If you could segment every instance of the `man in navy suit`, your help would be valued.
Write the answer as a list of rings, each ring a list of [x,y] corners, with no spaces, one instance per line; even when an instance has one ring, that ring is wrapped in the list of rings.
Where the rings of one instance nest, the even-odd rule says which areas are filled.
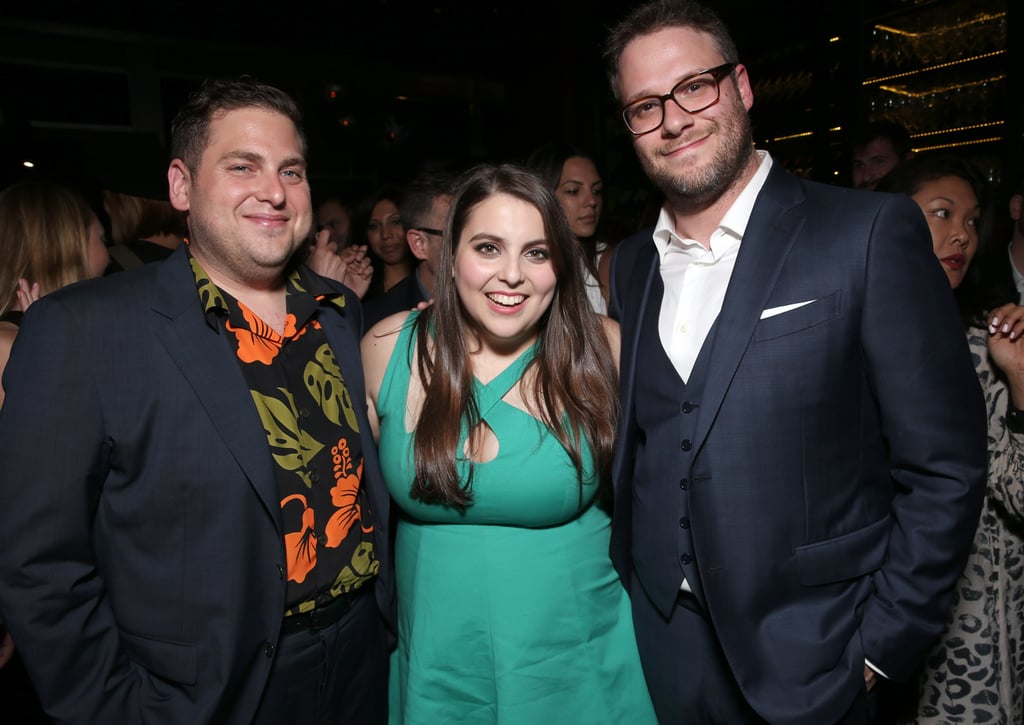
[[[907,679],[943,627],[979,514],[986,459],[986,413],[948,283],[935,260],[922,214],[908,199],[817,184],[790,176],[751,143],[751,84],[727,30],[716,13],[694,2],[665,0],[638,7],[612,31],[605,51],[611,80],[639,160],[666,198],[657,225],[618,245],[612,272],[612,315],[622,322],[622,427],[614,470],[615,498],[612,557],[631,595],[640,653],[660,721],[667,723],[824,723],[869,721],[872,703],[867,693],[880,678]]]
[[[388,504],[366,415],[358,342],[361,326],[358,298],[350,291],[295,265],[293,254],[307,237],[312,219],[304,140],[295,103],[277,88],[245,80],[207,82],[189,99],[174,121],[168,175],[171,204],[188,212],[189,238],[168,260],[49,295],[29,308],[4,375],[6,401],[0,414],[0,532],[0,605],[45,709],[56,721],[83,723],[377,723],[386,717],[387,662],[393,601],[388,543]]]

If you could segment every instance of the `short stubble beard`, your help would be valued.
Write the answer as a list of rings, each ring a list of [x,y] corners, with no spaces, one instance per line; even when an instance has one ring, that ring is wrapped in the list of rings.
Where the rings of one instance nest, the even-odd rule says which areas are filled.
[[[751,122],[745,108],[741,108],[733,117],[714,124],[711,129],[723,142],[710,164],[702,168],[675,174],[664,166],[657,166],[648,155],[638,154],[640,162],[651,181],[676,205],[684,208],[699,209],[704,208],[715,202],[742,175],[754,153]],[[653,155],[658,158],[658,150]]]

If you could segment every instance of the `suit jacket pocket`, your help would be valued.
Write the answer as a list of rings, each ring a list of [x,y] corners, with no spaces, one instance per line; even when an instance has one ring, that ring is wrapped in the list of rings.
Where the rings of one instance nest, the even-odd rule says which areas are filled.
[[[122,630],[120,634],[122,643],[131,660],[158,677],[186,685],[195,685],[197,678],[197,655],[195,645],[149,638],[131,634]]]
[[[881,519],[860,529],[838,537],[801,546],[794,549],[800,583],[805,586],[821,585],[858,578],[876,570],[882,566],[886,555],[891,517],[887,515]]]
[[[761,341],[788,335],[814,326],[826,322],[839,316],[840,312],[841,290],[837,290],[832,293],[813,302],[780,314],[760,320],[754,332],[754,341]]]

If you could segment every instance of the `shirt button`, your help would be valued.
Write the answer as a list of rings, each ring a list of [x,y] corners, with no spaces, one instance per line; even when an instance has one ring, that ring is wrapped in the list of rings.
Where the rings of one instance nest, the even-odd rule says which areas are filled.
[[[274,656],[275,650],[275,644],[268,642],[266,642],[264,648],[264,653],[266,657],[271,658]]]
[[[689,401],[687,401],[682,404],[682,409],[681,407],[683,413],[688,414],[692,412],[695,407],[693,403]]]
[[[688,333],[688,324],[684,323],[682,324],[681,324],[679,329],[680,333],[684,334]]]
[[[325,546],[327,545],[327,537],[325,533],[322,533],[317,536],[317,539],[320,545]]]
[[[314,483],[319,481],[319,476],[318,472],[314,470],[310,472],[310,480]]]
[[[686,517],[682,517],[679,523],[681,528],[686,529],[690,528],[690,520]]]
[[[310,414],[308,409],[304,407],[299,409],[299,413],[300,417],[304,418],[308,418]]]
[[[681,449],[684,451],[690,451],[692,447],[692,442],[688,439],[684,439],[681,443]]]
[[[679,484],[680,488],[684,491],[688,489],[688,479],[686,478],[681,478]]]
[[[680,562],[684,565],[688,565],[693,561],[692,557],[689,553],[685,553],[680,556]]]

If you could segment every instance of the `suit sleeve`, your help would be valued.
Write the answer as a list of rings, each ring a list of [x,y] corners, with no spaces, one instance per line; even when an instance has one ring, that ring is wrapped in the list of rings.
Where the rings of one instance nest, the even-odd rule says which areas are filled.
[[[889,448],[890,471],[894,494],[886,562],[874,576],[875,596],[867,601],[860,630],[866,658],[889,676],[899,680],[911,676],[928,648],[944,629],[955,584],[964,566],[978,522],[984,489],[986,462],[986,417],[984,401],[949,284],[931,248],[930,237],[918,206],[906,197],[886,196],[872,227],[867,254],[862,339],[868,374]]]
[[[107,463],[102,410],[91,376],[90,336],[104,320],[84,321],[67,306],[48,298],[33,304],[25,316],[3,378],[7,396],[0,414],[0,526],[3,538],[3,555],[0,559],[0,606],[46,711],[59,722],[136,722],[141,719],[136,701],[138,679],[120,645],[117,626],[94,555],[91,523],[102,489]]]

